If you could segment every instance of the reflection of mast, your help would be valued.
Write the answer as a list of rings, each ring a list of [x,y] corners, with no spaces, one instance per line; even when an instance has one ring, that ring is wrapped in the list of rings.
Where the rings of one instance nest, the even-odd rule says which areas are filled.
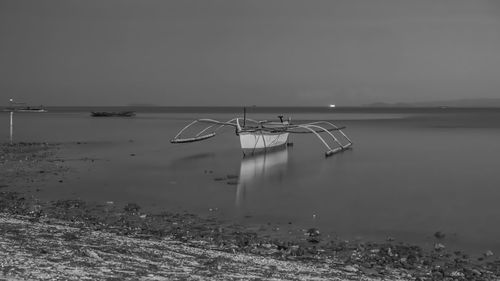
[[[244,200],[246,193],[259,183],[273,179],[277,175],[281,175],[286,172],[288,157],[288,151],[285,149],[281,150],[248,157],[242,158],[240,169],[239,181],[236,193],[236,206],[241,206]]]

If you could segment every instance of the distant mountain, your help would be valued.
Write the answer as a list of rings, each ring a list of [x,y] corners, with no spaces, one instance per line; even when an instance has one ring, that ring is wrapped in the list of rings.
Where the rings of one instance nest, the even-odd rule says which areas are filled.
[[[476,99],[460,99],[454,100],[432,101],[426,102],[404,103],[392,103],[378,102],[365,105],[365,106],[370,107],[500,107],[500,98],[478,98]]]
[[[158,106],[158,105],[147,103],[131,103],[126,106],[139,107],[154,107]]]

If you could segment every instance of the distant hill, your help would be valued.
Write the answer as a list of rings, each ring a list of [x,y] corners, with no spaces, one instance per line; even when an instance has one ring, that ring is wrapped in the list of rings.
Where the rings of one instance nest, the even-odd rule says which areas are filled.
[[[478,98],[476,99],[462,99],[452,100],[434,101],[426,102],[404,103],[392,103],[378,102],[365,105],[365,106],[370,107],[500,107],[500,98]]]
[[[137,107],[154,107],[158,106],[158,105],[147,103],[131,103],[126,106]]]

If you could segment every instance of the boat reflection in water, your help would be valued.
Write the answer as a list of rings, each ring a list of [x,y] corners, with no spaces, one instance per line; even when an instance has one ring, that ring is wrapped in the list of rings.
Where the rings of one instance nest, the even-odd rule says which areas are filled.
[[[241,162],[239,178],[236,194],[236,206],[240,207],[244,204],[247,194],[258,187],[265,185],[262,183],[279,182],[284,178],[287,171],[288,151],[286,148],[281,150],[265,153],[243,158]]]

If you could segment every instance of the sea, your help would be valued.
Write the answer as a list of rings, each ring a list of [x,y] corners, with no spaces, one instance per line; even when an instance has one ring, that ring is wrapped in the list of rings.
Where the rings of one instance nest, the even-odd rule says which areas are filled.
[[[277,120],[277,115],[289,116],[294,124],[325,120],[346,127],[344,131],[354,142],[352,149],[325,158],[325,146],[312,134],[294,134],[289,137],[293,145],[275,152],[244,157],[234,129],[223,129],[214,137],[204,141],[185,144],[173,144],[169,141],[185,126],[195,119],[208,118],[224,121],[243,115],[242,107],[49,107],[47,113],[14,113],[14,142],[39,142],[62,143],[58,155],[80,172],[61,176],[62,184],[56,179],[42,183],[37,196],[48,199],[77,198],[105,203],[123,204],[134,201],[145,209],[192,213],[202,216],[214,216],[224,221],[291,233],[299,229],[318,228],[323,236],[338,239],[382,242],[391,237],[398,241],[432,248],[436,240],[433,234],[439,231],[447,235],[443,243],[448,247],[479,255],[488,250],[500,255],[500,131],[500,108],[372,108],[254,107],[246,109],[248,119]],[[90,117],[90,111],[113,111],[134,110],[137,114],[133,117]],[[0,141],[9,142],[9,112],[0,112]]]

